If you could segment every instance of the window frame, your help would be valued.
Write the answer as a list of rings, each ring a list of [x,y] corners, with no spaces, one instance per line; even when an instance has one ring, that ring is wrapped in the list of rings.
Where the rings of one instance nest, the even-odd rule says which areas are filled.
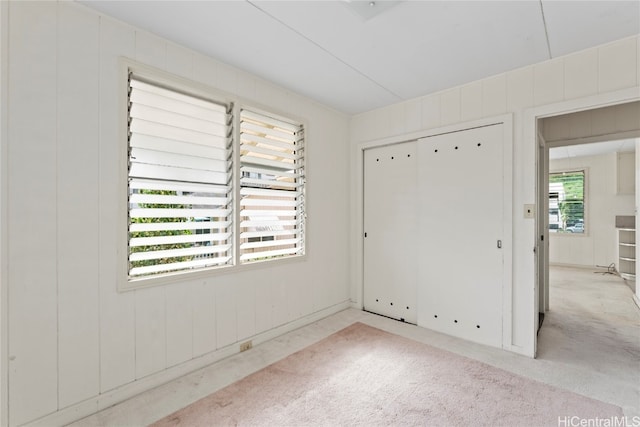
[[[547,227],[548,234],[551,236],[576,237],[576,238],[589,236],[590,232],[590,226],[588,220],[589,215],[588,192],[588,185],[589,167],[576,166],[578,167],[567,167],[548,171],[547,188],[547,204],[550,199],[549,185],[551,175],[578,173],[583,173],[583,220],[584,228],[582,233],[560,232],[550,230],[550,222]],[[549,215],[550,206],[546,215]]]
[[[255,265],[274,262],[282,260],[304,257],[307,252],[307,199],[307,151],[306,138],[307,126],[303,121],[295,120],[290,118],[259,107],[254,108],[247,104],[238,105],[238,114],[233,118],[237,120],[237,150],[233,150],[238,159],[234,163],[237,167],[236,195],[237,209],[237,214],[235,218],[237,222],[236,229],[236,246],[237,252],[235,257],[237,265]],[[303,157],[301,163],[298,167],[304,171],[301,195],[303,198],[301,228],[300,232],[301,234],[302,248],[301,253],[280,256],[270,259],[246,261],[242,261],[241,242],[241,232],[242,234],[241,219],[242,207],[239,205],[242,199],[241,192],[243,188],[241,181],[242,176],[241,135],[241,113],[244,109],[251,114],[264,115],[271,119],[291,124],[293,126],[300,126],[303,135],[302,142]]]
[[[240,113],[242,109],[253,111],[286,121],[299,123],[305,133],[304,158],[305,178],[308,174],[308,146],[307,142],[308,128],[306,120],[273,107],[260,104],[215,88],[203,83],[155,68],[121,56],[119,66],[120,92],[117,98],[119,106],[120,128],[118,141],[119,173],[120,178],[117,184],[118,202],[116,223],[117,229],[117,291],[121,292],[214,277],[219,275],[230,274],[262,268],[278,267],[289,263],[306,261],[309,251],[309,233],[308,220],[305,216],[304,250],[302,254],[279,257],[258,262],[240,263],[240,124]],[[129,177],[128,106],[129,99],[128,90],[129,86],[128,78],[130,72],[138,76],[170,89],[189,94],[221,104],[231,105],[232,125],[232,192],[234,200],[232,202],[232,261],[227,265],[207,267],[169,272],[134,278],[129,278],[129,218],[128,181]],[[308,212],[309,201],[307,185],[305,181],[305,212]]]

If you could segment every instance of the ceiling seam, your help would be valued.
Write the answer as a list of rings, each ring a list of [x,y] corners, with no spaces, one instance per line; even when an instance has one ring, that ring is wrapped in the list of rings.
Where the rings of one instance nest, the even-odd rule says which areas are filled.
[[[251,5],[261,12],[306,40],[328,54],[335,59],[355,72],[368,80],[383,90],[400,100],[401,102],[404,98],[379,83],[375,80],[343,60],[322,46],[298,31],[276,17],[272,15],[254,3],[254,0],[245,0]]]
[[[546,19],[543,6],[543,0],[539,0],[543,25],[545,36],[546,43],[548,51],[549,59],[552,59],[551,49],[550,46],[550,42],[548,34]]]

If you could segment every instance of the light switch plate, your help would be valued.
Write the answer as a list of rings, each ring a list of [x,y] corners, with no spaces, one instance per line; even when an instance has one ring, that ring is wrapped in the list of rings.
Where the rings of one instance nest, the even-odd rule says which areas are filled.
[[[535,218],[535,205],[533,204],[525,204],[524,207],[524,218]]]

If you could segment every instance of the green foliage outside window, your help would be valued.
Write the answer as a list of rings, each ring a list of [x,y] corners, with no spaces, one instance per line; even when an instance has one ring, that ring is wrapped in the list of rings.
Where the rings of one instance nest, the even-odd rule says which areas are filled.
[[[584,171],[578,171],[574,172],[567,172],[550,174],[549,179],[550,183],[561,183],[564,191],[564,198],[558,201],[558,206],[563,226],[562,229],[569,229],[577,227],[580,224],[584,225]],[[582,228],[579,232],[584,232]]]
[[[193,260],[194,256],[189,256],[172,257],[156,259],[133,261],[130,262],[130,268],[166,264]],[[174,230],[144,231],[130,232],[130,238],[157,237],[173,235],[189,235],[194,234],[193,230],[185,229],[187,230]],[[129,247],[132,253],[138,252],[155,251],[175,249],[180,249],[192,247],[194,243],[178,243],[174,244],[161,244]],[[180,217],[182,218],[131,218],[131,223],[166,223],[187,222],[193,220],[193,218]],[[166,209],[187,209],[191,206],[180,204],[154,204],[140,203],[139,208]],[[143,189],[138,191],[142,194],[175,196],[177,191],[161,190],[147,190]]]

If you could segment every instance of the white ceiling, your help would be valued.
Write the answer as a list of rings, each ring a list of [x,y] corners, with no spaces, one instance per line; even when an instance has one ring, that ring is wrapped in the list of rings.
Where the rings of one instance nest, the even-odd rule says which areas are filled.
[[[266,79],[346,113],[354,114],[431,93],[607,42],[640,33],[640,1],[557,1],[546,0],[496,1],[402,1],[392,5],[380,0],[372,7],[366,2],[348,1],[97,1],[79,0],[85,5]],[[366,8],[386,9],[368,18]]]
[[[551,148],[549,150],[549,157],[551,160],[591,156],[606,154],[616,152],[635,152],[635,139],[626,139],[621,140],[575,145],[566,146]]]

